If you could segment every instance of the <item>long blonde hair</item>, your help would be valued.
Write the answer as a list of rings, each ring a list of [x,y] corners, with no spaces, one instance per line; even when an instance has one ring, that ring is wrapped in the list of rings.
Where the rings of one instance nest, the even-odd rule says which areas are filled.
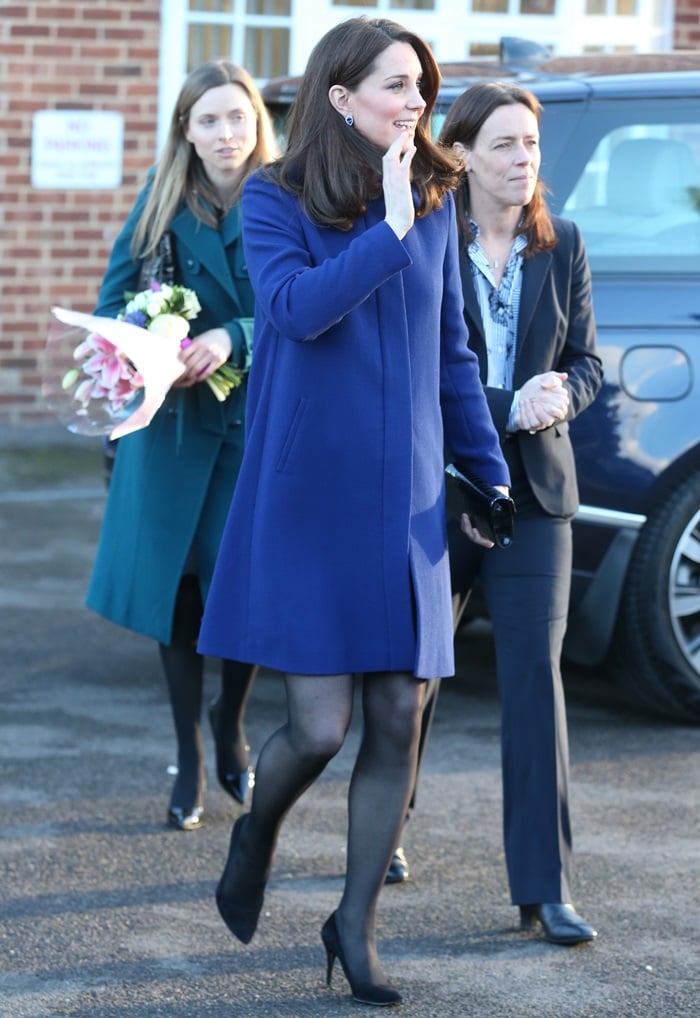
[[[224,59],[204,63],[191,72],[183,83],[173,110],[166,144],[157,164],[153,181],[144,209],[131,241],[131,254],[134,259],[146,257],[155,251],[164,232],[183,203],[187,205],[197,219],[213,227],[219,226],[214,210],[217,198],[216,193],[193,146],[185,137],[190,112],[195,103],[209,90],[229,83],[239,86],[248,96],[255,112],[257,127],[256,145],[245,165],[234,200],[238,198],[246,177],[260,166],[269,162],[278,154],[272,123],[259,91],[246,70]]]

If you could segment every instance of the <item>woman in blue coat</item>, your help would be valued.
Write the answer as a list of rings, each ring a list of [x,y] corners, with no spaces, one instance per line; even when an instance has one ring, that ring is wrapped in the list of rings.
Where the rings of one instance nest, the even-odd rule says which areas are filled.
[[[247,943],[256,929],[279,827],[288,810],[341,747],[350,722],[354,673],[363,673],[364,732],[349,792],[348,872],[342,902],[323,927],[329,977],[338,956],[357,1001],[390,1005],[402,999],[381,971],[374,943],[376,902],[405,814],[414,764],[424,681],[453,670],[450,588],[445,531],[443,446],[447,436],[463,463],[488,481],[506,487],[509,478],[482,391],[462,315],[456,230],[450,190],[456,182],[456,164],[430,141],[429,117],[440,81],[436,63],[426,43],[390,21],[358,18],[337,25],[317,44],[309,60],[291,118],[287,152],[278,163],[248,179],[242,202],[245,255],[256,295],[255,356],[249,384],[246,449],[204,616],[200,640],[201,651],[255,662],[286,672],[288,721],[265,745],[258,761],[252,807],[234,826],[228,860],[217,890],[217,905],[232,934]]]
[[[251,357],[254,299],[242,249],[239,196],[245,176],[275,155],[271,126],[257,88],[245,71],[224,60],[201,65],[188,76],[177,99],[164,152],[114,245],[95,313],[115,317],[124,307],[125,293],[137,291],[142,261],[157,250],[163,232],[170,230],[176,265],[176,282],[196,291],[202,310],[191,326],[192,344],[180,354],[187,368],[148,428],[120,439],[87,604],[108,619],[157,640],[167,680],[178,745],[178,771],[168,810],[168,822],[182,830],[196,829],[201,822],[205,776],[200,724],[204,658],[195,651],[202,609],[242,457],[247,378],[220,403],[204,380],[226,361],[245,371]],[[217,748],[217,776],[225,790],[242,803],[249,782],[249,761],[241,717],[255,670],[250,664],[223,661],[221,698],[209,709]]]

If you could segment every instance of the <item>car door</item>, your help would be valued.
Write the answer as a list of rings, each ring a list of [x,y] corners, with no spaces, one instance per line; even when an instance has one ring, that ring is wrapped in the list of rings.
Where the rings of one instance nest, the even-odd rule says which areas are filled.
[[[593,81],[585,103],[546,98],[542,137],[543,175],[551,187],[550,207],[580,224],[593,275],[593,299],[606,380],[597,400],[572,426],[582,503],[575,525],[575,556],[567,655],[584,663],[597,663],[613,645],[617,676],[651,707],[700,721],[700,422],[697,380],[700,376],[700,76],[678,74],[665,77],[629,76],[622,82]]]

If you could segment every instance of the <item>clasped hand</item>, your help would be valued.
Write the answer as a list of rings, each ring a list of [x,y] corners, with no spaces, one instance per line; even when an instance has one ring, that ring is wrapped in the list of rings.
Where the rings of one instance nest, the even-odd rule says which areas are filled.
[[[532,377],[520,388],[516,420],[517,426],[522,430],[533,432],[550,427],[556,421],[565,419],[568,411],[569,403],[569,393],[564,384],[568,376],[565,372],[549,371]]]
[[[230,336],[226,329],[220,327],[208,330],[195,338],[181,350],[179,357],[185,365],[186,370],[174,383],[176,387],[190,387],[203,381],[214,373],[230,356],[232,348]]]

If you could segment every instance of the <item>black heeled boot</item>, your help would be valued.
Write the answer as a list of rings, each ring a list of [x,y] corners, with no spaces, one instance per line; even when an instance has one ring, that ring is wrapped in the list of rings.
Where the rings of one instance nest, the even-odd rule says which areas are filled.
[[[198,829],[202,826],[202,817],[203,811],[202,807],[195,807],[185,808],[177,806],[170,806],[168,810],[167,819],[169,825],[183,831],[190,831]]]
[[[228,859],[216,890],[216,904],[221,917],[232,934],[244,944],[249,943],[255,933],[263,904],[265,888],[270,872],[271,862],[269,858],[261,863],[259,858],[254,860],[247,856],[241,845],[243,832],[249,821],[251,814],[247,813],[237,819],[232,831]]]
[[[254,785],[254,772],[250,765],[241,770],[231,746],[222,736],[221,713],[221,700],[217,699],[209,707],[209,718],[216,749],[216,768],[218,781],[221,786],[234,800],[243,805],[249,791]],[[250,747],[245,745],[246,755]]]
[[[178,771],[171,795],[167,816],[168,824],[180,830],[193,831],[202,826],[202,805],[205,787],[205,773],[200,721],[203,675],[203,658],[196,652],[196,641],[202,607],[197,577],[189,574],[181,579],[175,603],[171,644],[159,644],[159,651],[166,679],[178,748]]]
[[[174,782],[167,814],[167,823],[178,830],[187,831],[196,830],[203,826],[203,809],[202,804],[206,783],[202,757],[188,760],[187,766],[179,757],[178,766],[178,774]]]
[[[356,1002],[376,1006],[387,1006],[398,1005],[402,1003],[402,997],[395,989],[388,985],[357,981],[353,980],[346,962],[335,919],[334,912],[322,927],[321,938],[326,951],[327,965],[326,977],[327,987],[331,986],[333,966],[337,956],[346,978],[350,986],[353,998]]]
[[[590,941],[597,937],[597,932],[578,915],[571,904],[554,903],[520,905],[521,930],[531,930],[536,919],[541,924],[545,934],[545,939],[552,943],[569,946]]]

